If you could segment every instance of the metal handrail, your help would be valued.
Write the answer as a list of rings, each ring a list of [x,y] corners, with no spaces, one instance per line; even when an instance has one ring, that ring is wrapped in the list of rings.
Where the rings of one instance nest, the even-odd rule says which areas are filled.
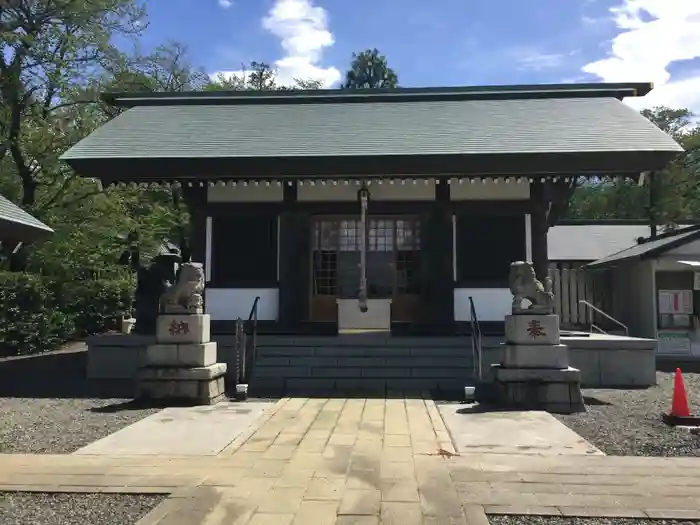
[[[622,328],[625,332],[625,336],[629,336],[629,331],[628,327],[624,324],[600,309],[589,302],[585,300],[579,300],[578,302],[583,305],[587,307],[591,310],[611,321]],[[593,323],[593,313],[589,311],[590,317],[590,332],[592,333],[594,328],[598,330],[602,333],[608,333]]]
[[[250,311],[246,328],[246,334],[251,333],[250,361],[249,359],[251,369],[254,366],[256,358],[257,348],[257,334],[258,312],[258,306],[260,297],[256,296]],[[253,327],[249,333],[249,327]],[[247,377],[246,382],[248,381],[249,377]],[[246,352],[248,349],[246,344],[246,346]]]
[[[472,350],[474,374],[480,382],[482,379],[482,335],[479,321],[477,316],[473,297],[469,296],[470,308],[470,316],[471,332]]]
[[[239,317],[236,321],[235,338],[236,380],[236,384],[247,384],[249,380],[251,371],[249,367],[253,366],[255,361],[257,348],[257,329],[259,296],[257,296],[254,301],[247,320],[245,321]],[[251,344],[248,343],[248,335],[250,335]]]

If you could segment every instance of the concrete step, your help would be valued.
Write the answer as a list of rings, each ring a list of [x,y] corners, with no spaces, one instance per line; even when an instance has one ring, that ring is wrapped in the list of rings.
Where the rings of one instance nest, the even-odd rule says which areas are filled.
[[[450,399],[462,399],[464,386],[474,383],[472,351],[470,338],[357,338],[351,346],[345,336],[335,337],[279,337],[258,339],[258,350],[249,385],[250,395],[262,397],[285,395],[355,395],[380,396],[395,393],[414,394],[429,393],[437,398]]]

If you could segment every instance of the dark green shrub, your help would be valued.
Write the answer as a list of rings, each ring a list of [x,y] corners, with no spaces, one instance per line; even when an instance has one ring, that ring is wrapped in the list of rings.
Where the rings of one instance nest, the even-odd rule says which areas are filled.
[[[113,279],[91,280],[65,280],[22,273],[0,272],[0,355],[19,355],[49,351],[72,339],[119,329],[118,323],[121,315],[128,315],[131,310],[134,284],[128,276]]]
[[[72,317],[58,309],[57,301],[52,289],[46,285],[41,276],[19,273],[0,272],[0,355],[19,355],[52,350],[70,338],[75,331]]]
[[[134,289],[133,281],[127,277],[118,279],[83,280],[61,283],[62,292],[60,297],[61,303],[61,310],[69,314],[74,320],[76,331],[76,336],[81,337],[120,329],[119,324],[120,317],[129,315],[132,305]]]

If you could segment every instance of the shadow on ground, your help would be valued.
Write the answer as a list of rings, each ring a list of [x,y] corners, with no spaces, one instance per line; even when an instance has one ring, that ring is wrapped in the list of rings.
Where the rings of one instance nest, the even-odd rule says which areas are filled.
[[[83,350],[76,351],[61,351],[16,358],[0,359],[0,397],[11,398],[99,398],[108,399],[122,396],[114,394],[125,391],[124,381],[95,381],[86,379],[87,352]]]

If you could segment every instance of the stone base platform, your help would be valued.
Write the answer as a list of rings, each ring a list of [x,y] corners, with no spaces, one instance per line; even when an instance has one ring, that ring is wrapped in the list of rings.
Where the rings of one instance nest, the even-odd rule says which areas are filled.
[[[218,403],[225,398],[225,382],[224,378],[227,368],[225,363],[217,363],[209,366],[188,368],[178,367],[152,366],[144,367],[139,370],[136,386],[136,398],[162,402],[196,405],[209,405]]]
[[[506,368],[501,365],[494,365],[493,370],[495,380],[491,383],[481,385],[477,388],[475,398],[480,403],[500,408],[530,410],[542,410],[554,413],[573,413],[586,411],[580,386],[581,379],[579,370],[570,367],[562,369]]]
[[[529,368],[542,369],[548,368],[555,369],[565,369],[570,367],[568,346],[562,344],[546,345],[519,345],[503,344],[504,352],[503,366],[507,368],[524,369],[531,369]]]

